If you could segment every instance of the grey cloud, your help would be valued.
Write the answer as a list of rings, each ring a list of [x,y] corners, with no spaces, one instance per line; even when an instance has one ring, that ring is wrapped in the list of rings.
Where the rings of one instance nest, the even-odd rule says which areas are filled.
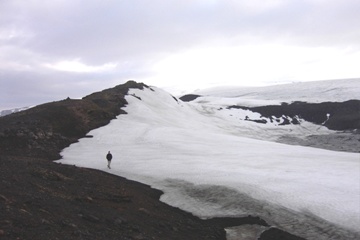
[[[16,105],[14,98],[18,99],[18,107],[22,106],[20,98],[30,96],[22,102],[33,101],[29,98],[47,99],[51,96],[57,97],[56,92],[78,92],[80,96],[83,88],[90,90],[103,87],[93,79],[101,79],[110,85],[119,79],[140,78],[150,72],[150,65],[171,53],[181,51],[187,48],[205,45],[212,41],[221,41],[225,44],[246,44],[250,42],[269,42],[273,41],[288,44],[311,46],[326,46],[339,45],[343,47],[350,46],[355,49],[359,49],[360,39],[360,30],[357,25],[360,20],[360,2],[356,0],[332,1],[315,0],[301,1],[266,1],[275,5],[265,6],[263,1],[251,1],[181,0],[164,1],[160,0],[147,1],[135,0],[106,0],[102,1],[92,0],[45,1],[39,0],[2,0],[0,4],[0,66],[1,102],[15,102],[7,105]],[[119,63],[116,71],[107,75],[76,74],[53,71],[44,69],[44,64],[53,64],[60,60],[80,59],[86,65],[101,65],[111,62]],[[88,82],[80,87],[76,82]],[[63,97],[64,93],[59,93],[59,97]],[[69,88],[64,89],[65,83]],[[52,92],[48,96],[45,92]]]
[[[27,47],[55,58],[72,58],[81,56],[91,63],[101,64],[105,61],[113,61],[117,59],[130,59],[154,56],[163,52],[173,51],[203,43],[211,39],[232,37],[241,40],[243,36],[251,35],[263,40],[273,40],[278,38],[287,37],[287,41],[311,44],[331,44],[343,40],[345,44],[357,44],[359,32],[351,23],[359,22],[360,18],[356,12],[360,4],[354,1],[344,1],[341,5],[337,4],[326,3],[317,5],[310,2],[287,1],[275,8],[257,13],[247,11],[247,8],[240,4],[235,4],[230,1],[220,1],[213,5],[206,4],[206,1],[144,1],[135,0],[129,1],[62,1],[53,7],[48,3],[42,7],[40,1],[32,1],[28,4],[24,3],[19,12],[23,16],[19,17],[20,25],[35,35],[26,43]]]

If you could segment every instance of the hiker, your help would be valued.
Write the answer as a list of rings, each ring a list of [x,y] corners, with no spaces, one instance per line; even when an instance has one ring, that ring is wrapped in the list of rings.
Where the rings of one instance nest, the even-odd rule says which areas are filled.
[[[106,156],[106,158],[108,162],[108,168],[111,169],[110,165],[111,163],[112,158],[112,154],[110,152],[109,150]]]

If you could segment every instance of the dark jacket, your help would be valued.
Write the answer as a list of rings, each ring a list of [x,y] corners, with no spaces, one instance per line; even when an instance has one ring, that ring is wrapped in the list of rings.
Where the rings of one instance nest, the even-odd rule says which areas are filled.
[[[112,154],[110,152],[106,155],[106,159],[109,161],[113,160],[112,159]]]

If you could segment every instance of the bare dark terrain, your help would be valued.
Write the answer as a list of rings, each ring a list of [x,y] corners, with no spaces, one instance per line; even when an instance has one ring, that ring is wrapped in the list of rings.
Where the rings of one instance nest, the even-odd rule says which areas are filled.
[[[165,204],[159,201],[162,192],[151,188],[149,186],[99,171],[54,163],[53,160],[59,159],[61,150],[86,135],[90,130],[106,125],[119,114],[126,114],[121,108],[127,104],[124,98],[130,88],[143,88],[148,86],[131,81],[127,83],[87,96],[80,100],[65,99],[61,101],[44,104],[30,109],[5,116],[0,118],[0,239],[226,239],[225,227],[236,226],[244,224],[268,225],[265,221],[255,216],[240,218],[222,218],[202,220],[191,214]],[[275,228],[270,228],[264,232],[259,239],[293,240],[301,238]],[[357,116],[349,116],[345,118],[357,122]]]

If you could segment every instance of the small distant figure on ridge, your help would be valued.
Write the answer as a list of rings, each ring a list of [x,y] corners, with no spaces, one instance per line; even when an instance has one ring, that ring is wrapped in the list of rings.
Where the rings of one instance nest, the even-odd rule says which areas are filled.
[[[111,169],[110,165],[111,163],[112,158],[112,154],[110,152],[109,150],[106,156],[106,158],[108,162],[108,168]]]

